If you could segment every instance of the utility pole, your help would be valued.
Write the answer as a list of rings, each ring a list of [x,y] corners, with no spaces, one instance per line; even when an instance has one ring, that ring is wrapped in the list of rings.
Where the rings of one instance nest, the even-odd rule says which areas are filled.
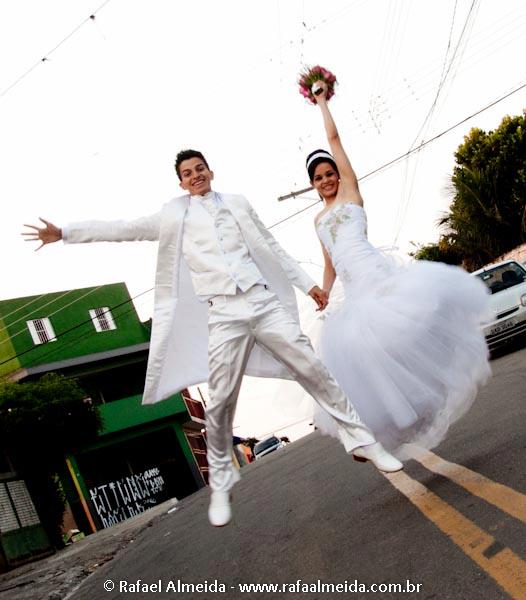
[[[312,186],[307,188],[293,192],[290,192],[289,194],[282,196],[278,197],[278,201],[281,201],[296,197],[308,192],[314,189]]]

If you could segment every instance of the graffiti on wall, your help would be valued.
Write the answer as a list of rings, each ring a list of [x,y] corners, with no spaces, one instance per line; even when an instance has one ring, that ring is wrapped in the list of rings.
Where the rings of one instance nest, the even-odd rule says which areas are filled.
[[[123,477],[117,480],[90,488],[89,492],[92,503],[104,528],[111,526],[143,512],[158,503],[158,497],[164,488],[165,482],[158,468],[153,468],[141,473]]]

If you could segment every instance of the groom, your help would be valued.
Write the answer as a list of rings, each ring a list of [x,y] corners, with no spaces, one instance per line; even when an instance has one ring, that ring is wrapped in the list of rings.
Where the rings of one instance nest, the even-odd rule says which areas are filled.
[[[239,195],[222,194],[212,191],[213,174],[204,156],[196,150],[183,150],[176,157],[175,168],[185,195],[168,202],[159,213],[132,221],[74,223],[62,229],[44,220],[45,227],[28,226],[34,231],[25,233],[28,240],[40,240],[42,245],[62,239],[67,243],[108,241],[159,240],[153,324],[143,403],[148,404],[162,400],[188,386],[208,380],[210,399],[206,409],[210,496],[209,519],[213,526],[225,526],[231,519],[230,490],[240,477],[232,462],[232,423],[243,374],[296,379],[338,423],[340,438],[347,451],[362,460],[370,460],[382,471],[397,471],[403,465],[384,450],[360,419],[352,405],[315,355],[308,339],[300,330],[293,286],[311,296],[321,311],[327,306],[327,295],[280,246],[264,226],[247,200]]]

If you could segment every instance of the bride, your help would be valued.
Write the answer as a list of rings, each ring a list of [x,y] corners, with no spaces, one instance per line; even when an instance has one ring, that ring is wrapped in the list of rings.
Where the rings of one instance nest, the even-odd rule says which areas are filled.
[[[325,262],[323,287],[329,294],[337,277],[342,281],[345,295],[342,305],[324,320],[319,345],[323,361],[355,406],[362,419],[386,448],[401,458],[408,456],[404,444],[410,443],[429,448],[436,446],[444,437],[450,425],[468,410],[475,398],[478,388],[490,375],[487,347],[479,324],[488,303],[488,294],[483,283],[460,268],[438,263],[417,261],[402,267],[391,257],[372,246],[367,239],[367,220],[356,176],[343,146],[327,104],[327,84],[319,81],[316,102],[320,109],[332,155],[323,150],[316,150],[307,157],[306,165],[311,183],[323,200],[325,208],[315,217],[315,227],[322,246]],[[336,426],[329,414],[318,412],[314,418],[321,432],[336,436]]]

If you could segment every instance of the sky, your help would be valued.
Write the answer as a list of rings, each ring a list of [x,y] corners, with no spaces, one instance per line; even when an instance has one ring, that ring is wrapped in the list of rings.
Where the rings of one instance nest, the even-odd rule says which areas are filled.
[[[214,188],[220,191],[245,194],[269,227],[315,202],[313,192],[278,203],[277,197],[308,186],[304,165],[306,155],[315,148],[327,146],[319,112],[298,94],[296,81],[302,66],[320,64],[335,72],[339,82],[331,107],[345,146],[359,177],[369,219],[369,239],[377,246],[397,246],[403,258],[415,245],[438,240],[437,220],[452,200],[449,182],[454,165],[454,152],[472,127],[495,129],[505,114],[520,114],[526,104],[526,87],[395,164],[367,178],[367,174],[405,154],[526,83],[523,58],[526,54],[526,4],[521,0],[337,0],[324,2],[305,0],[236,1],[100,0],[2,0],[0,26],[0,193],[3,209],[0,230],[3,271],[0,299],[126,281],[142,319],[151,317],[152,307],[154,279],[156,245],[152,243],[49,246],[38,252],[21,238],[22,223],[35,223],[39,215],[59,225],[86,219],[128,219],[156,212],[165,202],[182,193],[172,164],[179,149],[190,147],[202,150],[215,174]],[[274,432],[295,438],[309,431],[311,404],[295,384],[246,378],[240,397],[235,424],[237,434],[262,436]],[[280,243],[316,280],[321,281],[321,250],[312,225],[319,204],[271,229]],[[314,305],[302,297],[299,302],[303,321],[314,321]]]

